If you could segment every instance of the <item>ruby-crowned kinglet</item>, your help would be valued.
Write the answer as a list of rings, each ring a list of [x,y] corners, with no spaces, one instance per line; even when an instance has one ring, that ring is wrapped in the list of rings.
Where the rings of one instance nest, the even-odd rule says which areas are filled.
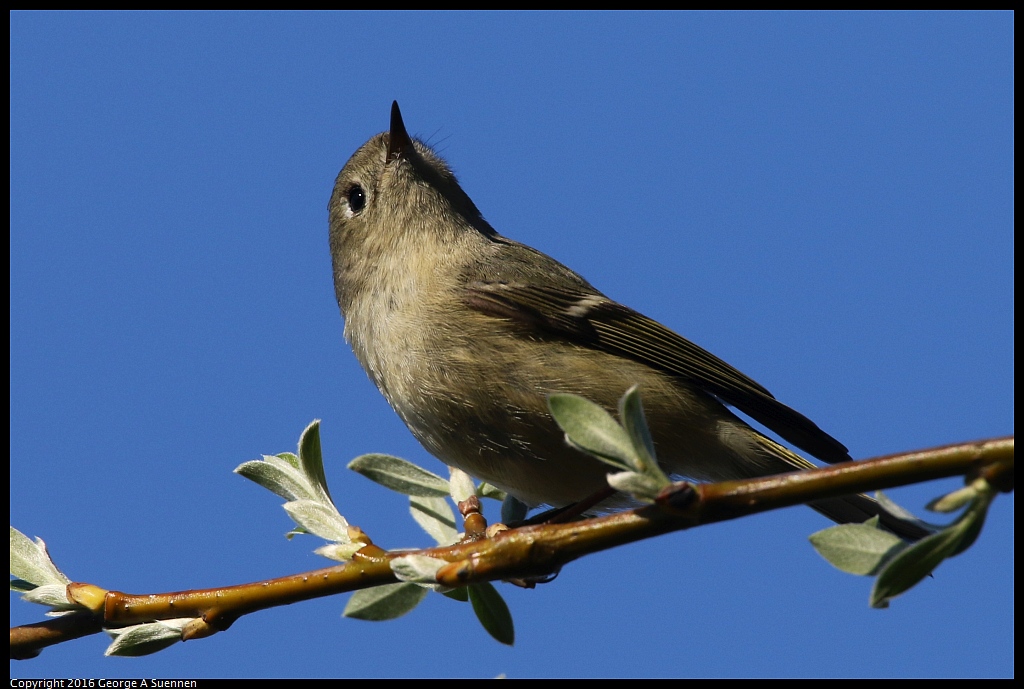
[[[698,480],[738,479],[812,468],[813,464],[750,427],[724,406],[736,407],[797,447],[828,463],[851,459],[846,448],[804,416],[776,400],[768,390],[723,361],[656,322],[604,296],[579,275],[543,253],[499,235],[482,216],[444,161],[423,143],[409,138],[396,102],[392,105],[390,131],[376,135],[352,155],[338,176],[329,205],[330,239],[336,296],[345,321],[344,333],[362,366],[418,440],[438,459],[500,488],[526,504],[561,506],[580,501],[607,487],[608,466],[569,445],[547,409],[548,394],[575,392],[613,411],[627,388],[638,385],[660,463],[672,474]],[[914,538],[922,532],[886,514],[870,497],[855,495],[818,502],[811,506],[838,522],[861,522],[878,513],[890,529]]]

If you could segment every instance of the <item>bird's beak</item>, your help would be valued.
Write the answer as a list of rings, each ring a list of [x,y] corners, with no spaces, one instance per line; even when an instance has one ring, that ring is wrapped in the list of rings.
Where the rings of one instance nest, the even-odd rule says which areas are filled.
[[[414,150],[413,143],[406,130],[397,101],[393,101],[391,113],[389,137],[387,157],[388,161],[403,157]]]

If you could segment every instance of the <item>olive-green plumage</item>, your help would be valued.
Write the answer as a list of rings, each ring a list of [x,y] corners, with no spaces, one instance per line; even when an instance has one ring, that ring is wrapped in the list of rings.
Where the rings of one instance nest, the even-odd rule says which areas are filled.
[[[444,162],[425,145],[408,137],[395,103],[390,131],[373,137],[355,153],[340,172],[329,204],[331,249],[337,299],[345,320],[345,335],[362,366],[420,442],[440,460],[499,487],[527,504],[566,505],[588,497],[606,486],[607,466],[567,445],[545,404],[547,395],[558,392],[578,393],[614,412],[620,397],[634,384],[638,385],[660,461],[670,473],[698,480],[743,478],[810,468],[813,464],[750,427],[725,407],[734,406],[806,452],[828,462],[849,460],[846,448],[805,417],[776,400],[766,389],[719,359],[656,322],[609,299],[573,271],[536,250],[501,236],[487,223]],[[876,502],[864,496],[848,496],[812,505],[836,521],[863,521],[880,511]],[[883,513],[890,528],[911,537],[922,534]]]

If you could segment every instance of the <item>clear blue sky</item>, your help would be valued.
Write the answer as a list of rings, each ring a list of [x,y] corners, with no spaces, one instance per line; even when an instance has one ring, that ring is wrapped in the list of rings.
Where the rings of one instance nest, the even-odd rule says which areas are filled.
[[[305,424],[321,417],[328,478],[343,513],[385,547],[430,545],[406,512],[405,501],[343,468],[352,457],[371,451],[393,453],[440,472],[367,379],[345,343],[331,280],[326,206],[337,171],[360,144],[387,126],[391,100],[398,99],[410,131],[437,145],[486,217],[501,232],[556,256],[610,295],[661,321],[742,369],[864,457],[1014,432],[1014,373],[1014,17],[1008,13],[907,14],[233,14],[13,13],[10,18],[10,390],[11,524],[43,539],[71,579],[138,593],[237,583],[321,567],[314,538],[285,540],[289,523],[277,498],[230,472],[245,459],[293,449]],[[105,637],[90,637],[11,665],[12,677],[447,676],[1012,676],[1014,672],[1014,497],[999,498],[977,546],[884,611],[868,609],[869,580],[839,573],[817,557],[805,537],[828,523],[803,507],[659,538],[580,560],[534,592],[500,585],[516,619],[518,641],[511,650],[490,640],[465,606],[435,596],[399,622],[376,624],[340,618],[344,596],[243,617],[229,632],[142,659],[104,659]],[[952,480],[893,492],[913,510],[958,484]],[[42,609],[12,599],[11,624],[38,621]]]

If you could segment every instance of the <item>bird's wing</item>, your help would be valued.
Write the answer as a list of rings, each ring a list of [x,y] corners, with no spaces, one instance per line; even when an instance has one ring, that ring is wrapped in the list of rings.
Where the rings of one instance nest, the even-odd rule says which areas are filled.
[[[511,281],[468,280],[466,303],[477,311],[491,316],[520,322],[544,333],[634,360],[683,379],[762,423],[781,437],[824,461],[835,462],[851,460],[847,448],[803,415],[778,401],[769,391],[730,365],[653,320],[602,295],[573,273],[579,282],[556,287],[540,286],[538,281],[518,274]],[[559,268],[572,273],[558,263]]]

